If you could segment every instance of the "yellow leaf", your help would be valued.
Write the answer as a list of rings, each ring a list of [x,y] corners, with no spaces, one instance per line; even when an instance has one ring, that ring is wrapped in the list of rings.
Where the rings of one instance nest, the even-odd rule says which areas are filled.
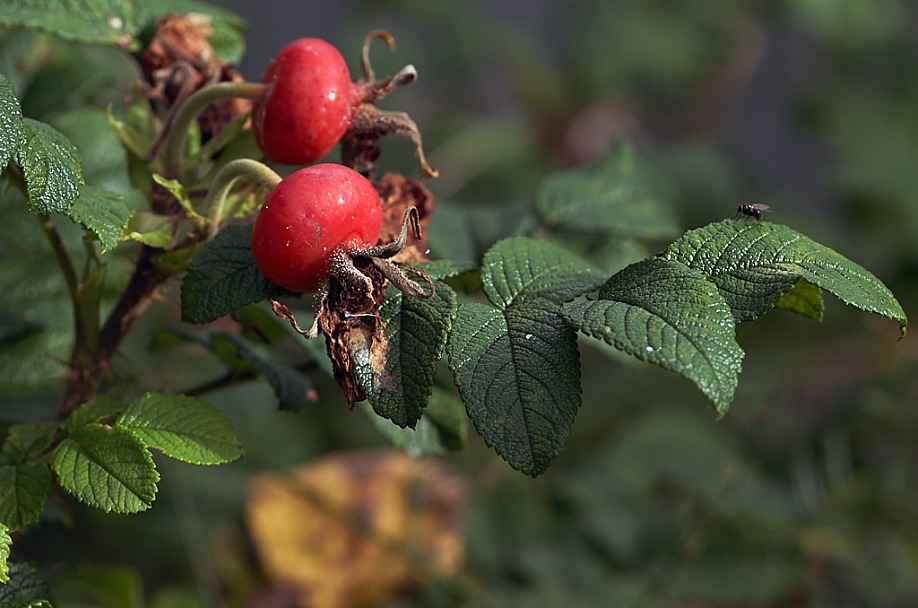
[[[338,453],[297,469],[290,475],[262,475],[252,481],[247,506],[247,521],[260,561],[269,578],[279,586],[296,586],[302,605],[312,608],[359,608],[372,606],[397,591],[431,578],[456,572],[462,565],[464,554],[463,526],[466,508],[466,489],[461,480],[447,475],[435,461],[413,459],[398,451]]]

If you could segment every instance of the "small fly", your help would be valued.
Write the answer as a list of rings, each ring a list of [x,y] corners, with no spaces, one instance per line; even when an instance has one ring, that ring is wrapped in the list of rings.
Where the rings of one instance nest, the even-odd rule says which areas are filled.
[[[771,210],[767,204],[753,203],[745,203],[737,206],[737,212],[733,219],[753,217],[756,221],[762,221],[764,212]]]

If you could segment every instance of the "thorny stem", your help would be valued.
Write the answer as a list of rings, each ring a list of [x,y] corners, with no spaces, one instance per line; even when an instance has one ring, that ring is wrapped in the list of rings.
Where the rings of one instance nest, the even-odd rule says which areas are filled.
[[[98,342],[94,350],[87,353],[91,357],[91,361],[83,362],[72,358],[70,372],[67,378],[67,384],[58,414],[58,419],[64,419],[70,414],[95,395],[102,377],[107,374],[111,360],[124,338],[145,307],[149,304],[156,289],[167,277],[157,272],[154,267],[152,257],[158,250],[144,246],[141,252],[132,275],[126,287],[100,330]],[[74,352],[77,352],[78,343],[75,342]]]
[[[259,99],[266,91],[267,85],[260,83],[238,82],[221,82],[202,88],[187,98],[178,111],[167,135],[164,151],[164,171],[165,177],[172,179],[180,177],[183,151],[189,128],[192,122],[200,111],[210,104],[221,99],[234,98]]]
[[[204,207],[208,220],[207,234],[208,238],[212,238],[219,228],[220,224],[233,210],[225,211],[226,199],[231,187],[236,180],[242,178],[252,178],[259,184],[270,190],[274,188],[282,179],[277,173],[259,161],[246,158],[240,158],[229,162],[217,172],[210,185]]]

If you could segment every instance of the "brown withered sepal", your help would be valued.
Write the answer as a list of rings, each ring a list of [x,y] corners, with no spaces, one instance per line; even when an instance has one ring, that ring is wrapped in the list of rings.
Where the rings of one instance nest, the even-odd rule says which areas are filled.
[[[419,263],[428,261],[426,235],[431,215],[435,207],[435,197],[420,181],[392,172],[386,172],[374,184],[380,197],[383,213],[383,224],[379,244],[390,244],[399,233],[407,208],[412,206],[417,209],[420,238],[410,232],[405,246],[401,251],[390,259],[394,262],[401,264]]]
[[[356,259],[355,264],[359,270],[371,279],[373,286],[372,296],[368,297],[362,286],[354,284],[348,285],[332,277],[328,280],[328,292],[318,317],[319,329],[325,334],[327,353],[333,365],[334,378],[342,389],[351,407],[357,402],[366,399],[366,394],[359,386],[355,377],[355,365],[361,359],[369,361],[374,368],[378,365],[385,366],[388,343],[384,335],[385,328],[379,315],[379,306],[382,301],[385,278],[368,260]]]
[[[155,24],[153,36],[148,46],[137,56],[144,78],[144,93],[157,115],[165,117],[189,96],[206,85],[218,82],[243,82],[243,78],[232,65],[223,64],[214,52],[207,38],[212,32],[209,17],[201,14],[180,15],[172,14],[165,17]],[[252,101],[245,99],[227,99],[212,103],[198,115],[197,120],[201,133],[202,142],[206,142],[236,118],[250,111]]]

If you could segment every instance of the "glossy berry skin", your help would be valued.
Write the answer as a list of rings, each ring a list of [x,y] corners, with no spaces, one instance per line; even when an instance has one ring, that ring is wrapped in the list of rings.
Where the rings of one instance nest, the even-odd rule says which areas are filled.
[[[252,234],[252,250],[256,265],[269,281],[295,292],[316,291],[326,275],[329,257],[335,250],[372,247],[378,241],[382,227],[382,210],[379,197],[373,185],[359,173],[342,165],[326,163],[300,169],[282,180],[267,197],[256,219]]]
[[[355,110],[356,87],[351,81],[347,66],[339,51],[326,41],[315,38],[304,38],[293,41],[282,48],[270,63],[262,79],[268,87],[263,97],[254,104],[252,114],[253,131],[258,145],[268,159],[282,164],[301,165],[314,162],[324,157],[344,134],[353,117]]]

